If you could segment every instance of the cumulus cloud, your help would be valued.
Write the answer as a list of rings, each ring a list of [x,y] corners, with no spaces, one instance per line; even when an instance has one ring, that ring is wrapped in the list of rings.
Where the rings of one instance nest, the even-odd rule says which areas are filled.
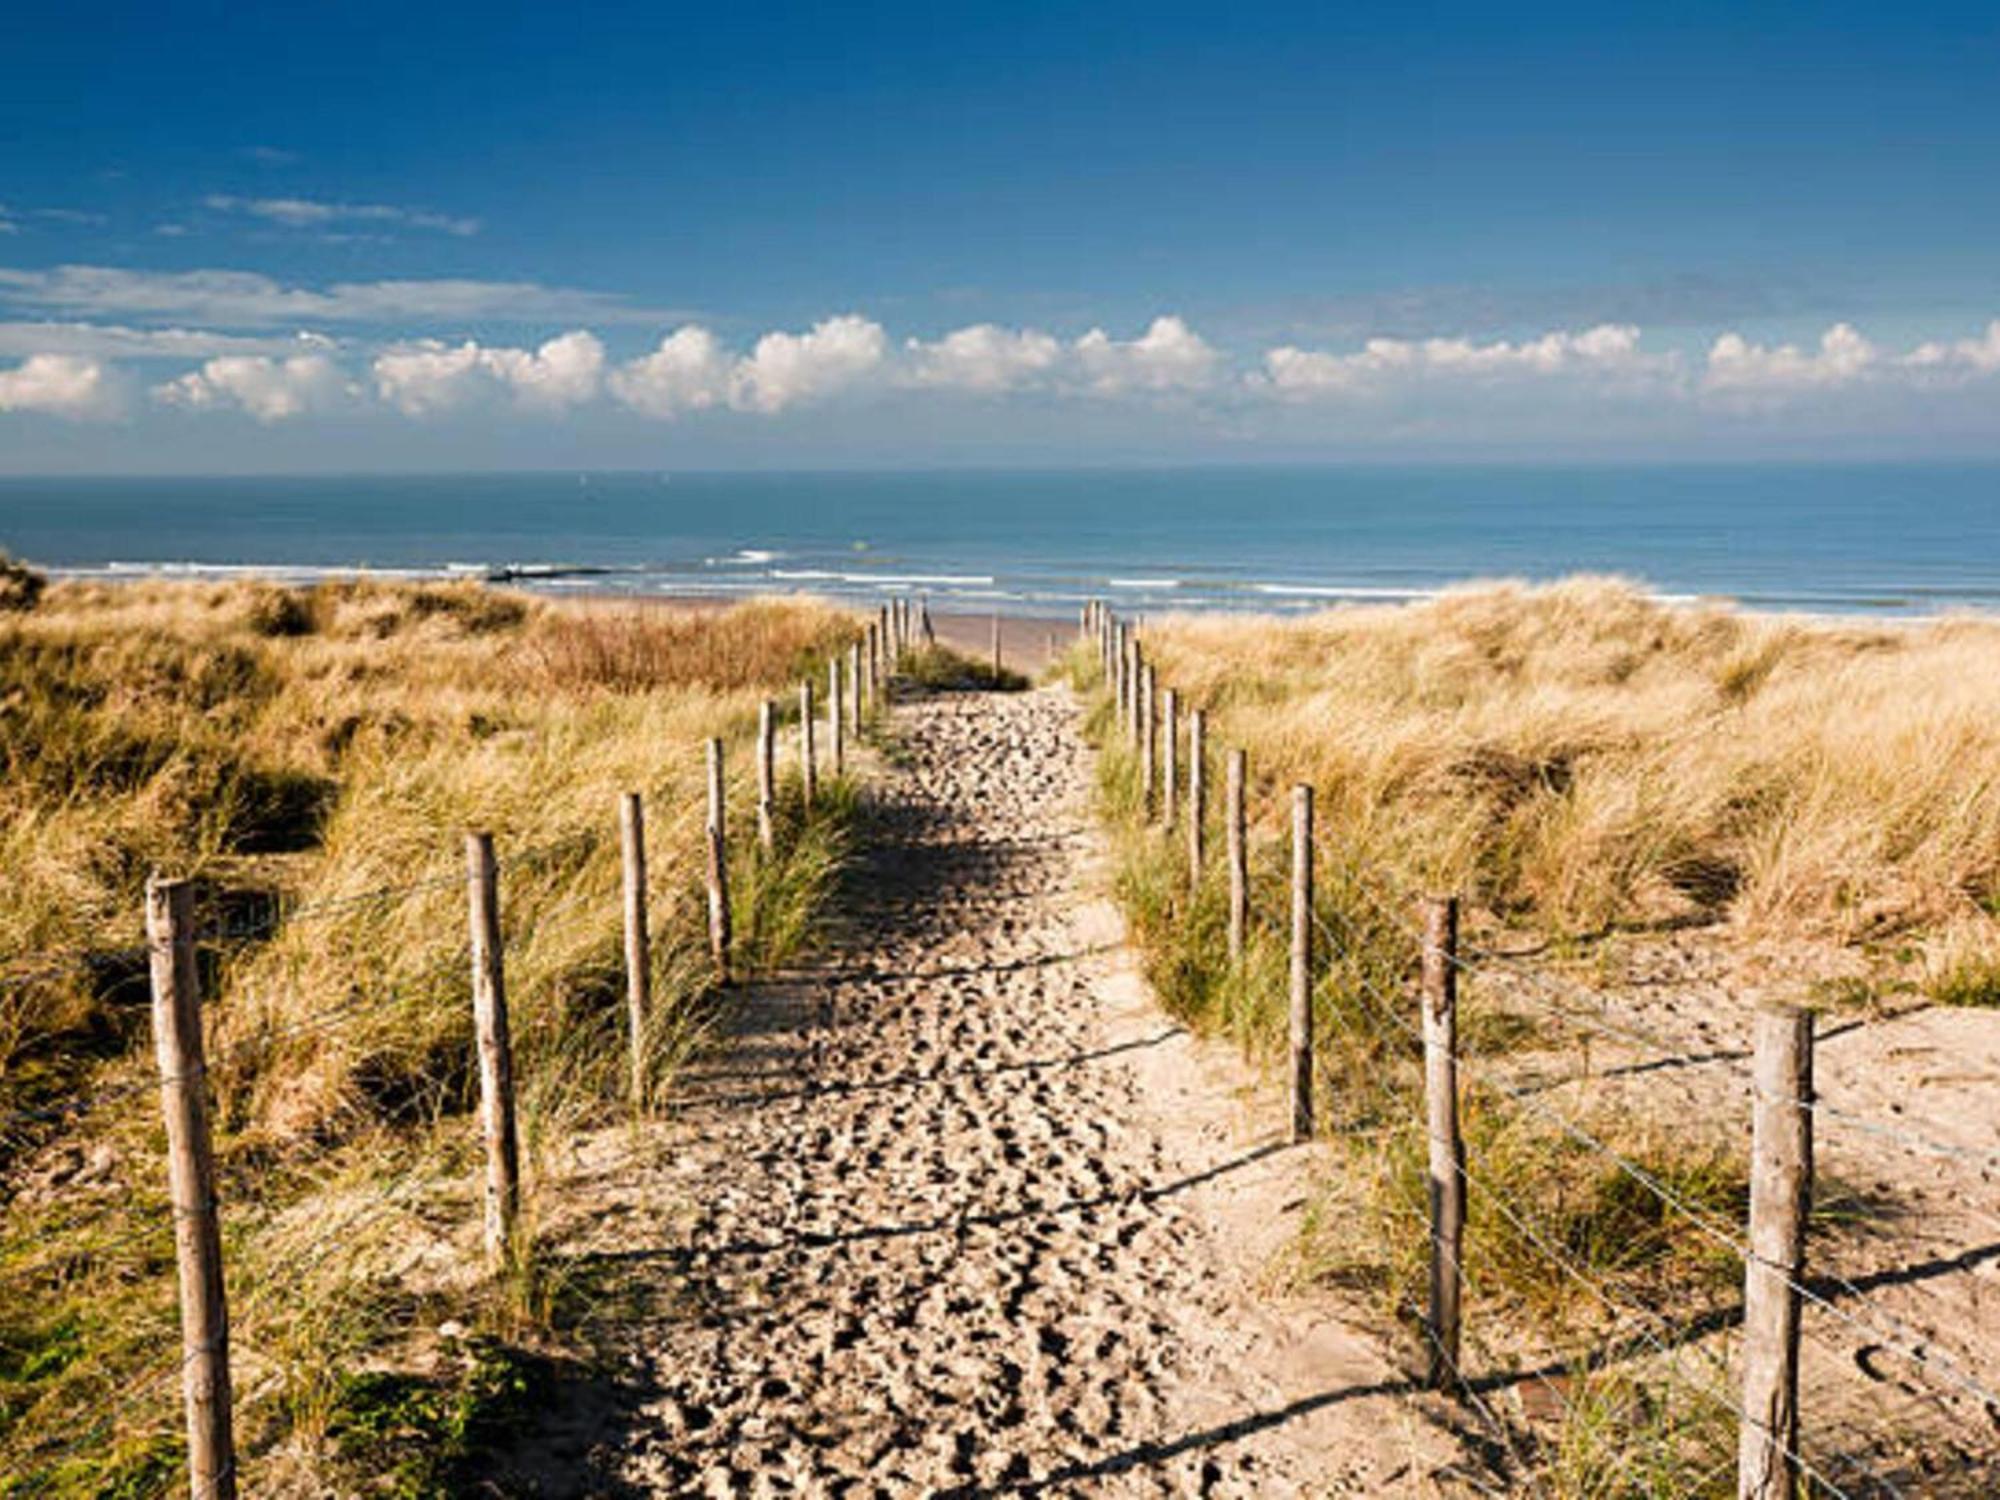
[[[1060,340],[1037,330],[1010,330],[986,323],[952,331],[932,343],[910,338],[905,347],[910,366],[908,379],[912,385],[990,393],[1008,391],[1043,380],[1057,371],[1066,354]]]
[[[57,353],[36,353],[11,370],[0,370],[0,412],[31,412],[75,419],[114,416],[123,405],[115,376],[108,366],[98,360]]]
[[[1136,340],[1122,342],[1111,339],[1102,329],[1093,329],[1077,340],[1073,350],[1088,389],[1100,395],[1195,390],[1212,384],[1223,355],[1177,316],[1161,316]]]
[[[404,226],[438,231],[461,237],[476,235],[482,226],[478,219],[381,204],[359,204],[286,197],[245,198],[213,193],[202,200],[204,206],[217,212],[238,213],[293,229],[324,228],[341,223],[360,223]]]
[[[656,350],[622,365],[609,376],[608,386],[614,398],[642,414],[658,418],[672,418],[690,411],[707,410],[729,401],[735,365],[712,333],[704,328],[688,324],[664,338]]]
[[[1898,361],[1901,367],[1919,376],[1935,376],[1947,379],[1966,379],[2000,372],[2000,320],[1993,320],[1980,337],[1944,342],[1925,342]]]
[[[1634,326],[1605,324],[1577,332],[1556,330],[1531,340],[1478,342],[1461,338],[1369,339],[1358,352],[1334,353],[1283,346],[1265,352],[1261,382],[1277,395],[1293,398],[1363,393],[1421,381],[1491,382],[1516,377],[1538,378],[1583,375],[1629,380],[1638,377],[1672,377],[1679,364],[1671,355],[1650,355],[1640,349],[1640,331]]]
[[[232,355],[212,358],[196,370],[154,387],[152,395],[163,404],[197,410],[240,409],[261,423],[276,423],[337,405],[351,394],[351,387],[332,359],[319,351],[284,357]]]
[[[888,338],[880,325],[859,315],[847,314],[823,320],[806,333],[773,332],[763,335],[732,373],[731,403],[744,409],[773,413],[799,403],[826,398],[864,381],[883,365],[888,349]]]
[[[599,391],[605,362],[603,345],[593,334],[579,330],[554,337],[535,349],[485,346],[470,340],[453,347],[434,340],[399,347],[379,355],[371,365],[377,396],[411,417],[429,416],[477,402],[496,393],[508,393],[522,406],[555,413],[591,400]]]
[[[1832,389],[1868,378],[1878,365],[1879,351],[1849,323],[1841,322],[1825,331],[1816,349],[1805,350],[1794,344],[1763,345],[1750,342],[1736,331],[1719,336],[1709,350],[1703,384],[1706,390],[1755,396]]]
[[[229,270],[153,272],[89,265],[67,265],[45,270],[0,269],[0,302],[91,317],[170,318],[234,327],[328,323],[397,323],[435,326],[483,319],[541,323],[655,323],[673,314],[628,305],[618,296],[528,282],[494,282],[462,279],[394,280],[334,284],[321,289],[285,285],[260,273]]]

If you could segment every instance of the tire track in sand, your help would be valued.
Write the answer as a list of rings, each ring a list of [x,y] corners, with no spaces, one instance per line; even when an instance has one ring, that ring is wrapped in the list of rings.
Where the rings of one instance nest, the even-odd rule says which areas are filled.
[[[839,943],[821,967],[747,997],[724,1056],[683,1084],[677,1173],[686,1207],[655,1262],[670,1279],[675,1311],[633,1333],[627,1361],[643,1395],[607,1457],[623,1485],[641,1493],[716,1495],[1258,1495],[1427,1493],[1450,1443],[1391,1387],[1400,1379],[1373,1348],[1321,1314],[1269,1311],[1245,1285],[1298,1206],[1299,1154],[1276,1149],[1276,1102],[1244,1098],[1148,1003],[1096,884],[1097,836],[1087,827],[1089,758],[1066,693],[931,698],[897,710],[897,737]]]

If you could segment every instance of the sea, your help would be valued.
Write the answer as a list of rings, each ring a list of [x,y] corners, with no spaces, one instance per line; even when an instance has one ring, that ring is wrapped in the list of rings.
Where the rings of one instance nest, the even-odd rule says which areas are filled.
[[[0,479],[0,547],[66,578],[258,577],[297,582],[360,574],[399,578],[485,577],[544,592],[690,597],[801,591],[861,602],[913,592],[942,610],[1066,616],[1085,598],[1107,597],[1128,613],[1218,610],[1301,612],[1348,602],[1415,600],[1476,579],[1544,580],[1579,572],[1623,575],[1670,601],[1722,596],[1764,610],[1885,616],[2000,607],[2000,464],[1485,466],[737,473],[565,472],[289,477]]]

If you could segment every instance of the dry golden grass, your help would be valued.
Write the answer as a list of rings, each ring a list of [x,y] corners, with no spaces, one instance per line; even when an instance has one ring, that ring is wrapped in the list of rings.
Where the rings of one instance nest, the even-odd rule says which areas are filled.
[[[257,584],[50,588],[34,608],[0,616],[0,1023],[0,1181],[10,1201],[0,1264],[0,1489],[16,1460],[77,1444],[75,1461],[36,1460],[39,1492],[152,1494],[172,1480],[176,1426],[171,1390],[80,1436],[72,1419],[146,1376],[148,1358],[172,1344],[171,1247],[146,1046],[139,898],[149,869],[195,877],[202,893],[211,1059],[243,1401],[258,1485],[276,1485],[272,1444],[299,1450],[309,1491],[313,1442],[337,1424],[357,1366],[445,1316],[516,1334],[550,1319],[557,1294],[544,1266],[513,1286],[487,1284],[472,1250],[471,1067],[462,835],[471,826],[496,834],[532,1226],[540,1191],[559,1191],[568,1142],[627,1114],[616,797],[635,788],[647,799],[657,1025],[645,1042],[660,1089],[699,1028],[708,976],[700,895],[703,740],[720,735],[729,747],[739,955],[749,967],[781,959],[808,931],[843,857],[848,790],[829,785],[809,821],[787,800],[776,858],[749,857],[749,743],[761,698],[780,698],[857,634],[849,617],[810,601],[748,603],[728,610],[557,606],[483,588],[336,584],[300,591]]]

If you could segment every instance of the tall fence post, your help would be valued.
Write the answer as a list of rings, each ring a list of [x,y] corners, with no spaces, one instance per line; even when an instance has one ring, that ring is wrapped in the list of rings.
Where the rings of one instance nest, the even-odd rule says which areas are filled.
[[[880,673],[876,623],[870,619],[865,628],[863,642],[864,700],[866,711],[872,713],[878,705]]]
[[[773,851],[775,844],[775,825],[774,812],[776,781],[775,750],[777,705],[768,699],[760,703],[757,739],[757,792],[756,815],[759,847],[767,854]]]
[[[1002,627],[1000,615],[996,612],[992,615],[991,626],[991,661],[993,675],[997,684],[1003,669],[1002,642]]]
[[[1464,1149],[1459,1127],[1456,1075],[1456,1035],[1458,902],[1454,896],[1424,901],[1421,975],[1431,1237],[1427,1335],[1430,1343],[1427,1383],[1435,1389],[1458,1384],[1461,1317],[1461,1262],[1465,1212]]]
[[[1130,661],[1128,669],[1128,719],[1126,730],[1130,742],[1136,747],[1141,739],[1146,658],[1143,648],[1136,635],[1130,641],[1129,649]]]
[[[1123,734],[1128,731],[1130,701],[1132,692],[1131,671],[1131,642],[1129,628],[1126,623],[1121,621],[1116,630],[1117,663],[1116,667],[1117,689],[1118,731]]]
[[[1812,1129],[1814,1014],[1805,1009],[1783,1006],[1760,1007],[1755,1023],[1749,1255],[1745,1263],[1744,1365],[1738,1467],[1738,1500],[1792,1500],[1798,1481],[1800,1295],[1813,1172]]]
[[[730,984],[731,919],[728,883],[725,808],[724,748],[721,738],[710,738],[706,745],[706,781],[707,785],[705,830],[707,853],[707,896],[711,953],[720,985]]]
[[[1247,751],[1233,747],[1227,753],[1225,783],[1225,859],[1228,877],[1228,954],[1232,964],[1242,962],[1247,933],[1248,899],[1246,794],[1247,774]]]
[[[814,735],[814,698],[812,684],[809,679],[799,685],[799,754],[803,805],[809,812],[815,800],[816,790],[816,773]]]
[[[849,739],[858,744],[862,732],[863,720],[863,695],[861,645],[858,640],[850,644],[846,657],[847,661],[846,683],[849,727]]]
[[[182,1382],[191,1496],[198,1500],[232,1500],[236,1493],[228,1316],[223,1275],[194,932],[193,887],[190,882],[152,877],[146,886],[145,913],[150,965],[152,1021],[168,1147],[169,1188],[174,1220],[183,1353]]]
[[[826,711],[830,774],[838,778],[844,771],[844,728],[842,663],[837,653],[829,661],[829,687]]]
[[[647,902],[647,871],[642,798],[638,792],[626,792],[620,798],[625,963],[627,976],[632,1104],[635,1110],[643,1110],[646,1100],[646,1042],[651,1005],[650,960]]]
[[[1179,698],[1177,690],[1170,687],[1164,690],[1162,705],[1161,738],[1163,754],[1162,779],[1162,823],[1170,831],[1177,821],[1179,789],[1178,745],[1179,725]]]
[[[485,1148],[484,1241],[489,1264],[500,1268],[512,1259],[519,1203],[519,1164],[512,1062],[501,935],[497,865],[491,833],[477,830],[466,835],[466,848],[474,1010],[481,1094],[481,1125]]]
[[[1198,708],[1190,710],[1188,749],[1188,851],[1189,885],[1191,891],[1198,890],[1201,879],[1204,851],[1203,844],[1206,801],[1205,760],[1205,711]]]
[[[1139,677],[1139,700],[1136,718],[1141,765],[1141,815],[1144,820],[1151,820],[1155,796],[1157,775],[1155,736],[1155,669],[1149,662],[1141,666]]]
[[[1313,1084],[1313,1027],[1311,1005],[1313,943],[1312,939],[1314,871],[1313,852],[1313,788],[1303,783],[1293,787],[1292,848],[1292,891],[1289,999],[1290,1080],[1293,1142],[1309,1140],[1314,1129]]]

